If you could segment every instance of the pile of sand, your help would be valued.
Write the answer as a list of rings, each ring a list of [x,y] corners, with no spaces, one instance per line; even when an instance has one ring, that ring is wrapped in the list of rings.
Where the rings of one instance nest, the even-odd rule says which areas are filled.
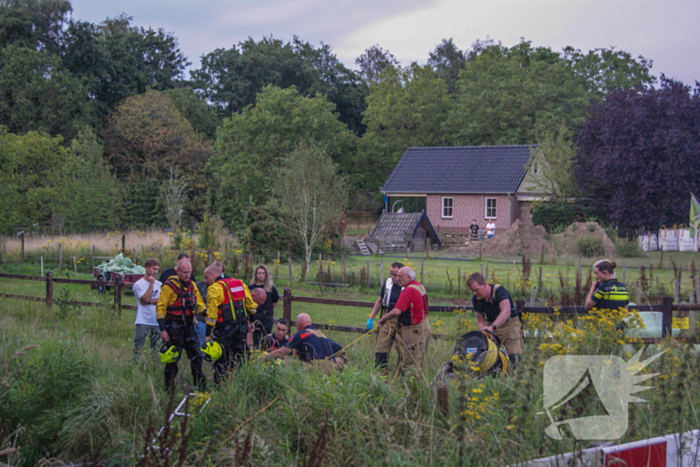
[[[580,256],[576,243],[578,239],[584,236],[594,236],[602,238],[607,257],[618,256],[613,242],[596,222],[574,223],[563,232],[555,235],[548,235],[544,227],[526,223],[517,220],[505,232],[497,230],[496,235],[493,239],[485,240],[481,242],[471,242],[467,245],[453,248],[449,250],[451,253],[478,256],[480,248],[482,255],[494,256],[503,255],[520,255],[524,254],[531,258],[539,258],[542,254],[545,258],[552,255],[563,256]]]
[[[505,233],[497,230],[494,238],[478,242],[473,242],[466,246],[459,247],[453,251],[468,255],[478,255],[481,247],[481,253],[488,256],[525,254],[529,257],[538,257],[544,252],[545,256],[552,253],[552,246],[545,240],[546,232],[544,226],[535,226],[530,223],[524,223],[517,219]]]
[[[604,245],[606,257],[617,257],[617,252],[614,243],[600,226],[597,222],[576,222],[566,228],[564,232],[552,236],[551,243],[559,256],[580,256],[576,242],[582,237],[589,236],[598,237],[602,239]]]

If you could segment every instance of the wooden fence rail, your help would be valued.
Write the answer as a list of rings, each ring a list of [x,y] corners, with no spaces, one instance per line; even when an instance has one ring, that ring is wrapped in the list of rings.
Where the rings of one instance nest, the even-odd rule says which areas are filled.
[[[136,310],[136,305],[122,305],[122,292],[124,288],[131,288],[132,284],[122,282],[121,278],[117,276],[114,281],[81,280],[54,278],[53,273],[48,272],[45,277],[0,273],[0,278],[4,278],[46,282],[46,293],[44,297],[29,296],[0,292],[0,298],[5,298],[44,302],[49,310],[56,301],[53,292],[53,283],[112,287],[114,291],[113,305],[116,313],[121,316],[121,309]],[[683,312],[693,312],[700,311],[700,304],[673,304],[673,297],[663,297],[663,303],[650,305],[632,305],[631,309],[639,311],[656,311],[662,313],[662,337],[672,336],[672,320],[674,311]],[[375,302],[299,296],[293,296],[291,290],[287,288],[284,292],[283,299],[283,316],[292,323],[292,302],[296,302],[322,304],[360,308],[372,308]],[[526,307],[526,300],[515,300],[516,307],[524,314],[544,314],[554,316],[558,314],[566,315],[573,314],[585,314],[589,311],[584,307]],[[343,332],[360,333],[366,333],[366,328],[313,323],[319,329],[329,329]],[[453,313],[463,311],[471,311],[473,307],[431,305],[428,311],[440,313]],[[70,301],[71,305],[102,307],[104,303],[80,301]],[[690,342],[694,342],[698,339],[694,336],[680,339]],[[644,342],[658,342],[660,338],[644,338]],[[691,318],[691,334],[695,334],[695,321]]]

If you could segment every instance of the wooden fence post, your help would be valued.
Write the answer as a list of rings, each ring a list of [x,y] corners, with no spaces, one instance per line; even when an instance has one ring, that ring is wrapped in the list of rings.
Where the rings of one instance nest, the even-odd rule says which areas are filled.
[[[291,287],[292,285],[293,276],[292,273],[292,261],[291,257],[288,257],[288,274],[289,278],[288,287]]]
[[[542,268],[540,265],[539,269],[538,284],[538,289],[540,289],[543,287],[542,278]]]
[[[535,305],[537,294],[537,288],[532,288],[531,293],[530,303],[530,307],[535,307]]]
[[[283,294],[283,316],[287,321],[291,322],[292,292],[289,288],[285,288]],[[291,335],[291,323],[290,325],[287,333]]]
[[[21,252],[22,262],[26,261],[25,260],[25,234],[23,231],[21,234]]]
[[[6,265],[6,246],[7,245],[3,244],[2,249],[2,255],[3,267],[7,266]]]
[[[78,274],[77,269],[77,263],[76,258],[77,257],[73,256],[74,270],[76,277],[76,279],[78,279],[77,274]]]
[[[627,265],[623,266],[623,272],[622,283],[625,284],[626,282],[626,275]]]
[[[121,316],[121,309],[122,287],[122,280],[121,276],[117,275],[114,281],[115,285],[114,294],[114,303],[115,311],[120,318]]]
[[[53,272],[47,272],[46,277],[46,301],[47,311],[51,311],[52,306],[53,302],[53,289],[54,291],[53,282]]]
[[[449,418],[449,387],[448,383],[440,382],[437,386],[437,400],[439,409],[442,415]]]
[[[92,250],[91,260],[90,264],[93,265],[90,267],[94,267],[94,265],[95,253],[96,247],[93,243]],[[92,271],[91,272],[92,274]]]
[[[369,288],[371,287],[370,274],[370,260],[371,259],[367,258],[366,263],[367,282],[367,287]]]
[[[421,262],[420,279],[420,283],[423,284],[423,280],[424,264],[425,254],[423,254],[421,258]]]
[[[60,276],[62,269],[62,243],[59,243],[58,248],[58,273]]]
[[[680,283],[681,282],[676,279],[675,278],[673,282],[674,294],[674,303],[680,303]]]
[[[673,305],[673,301],[672,297],[664,296],[663,299],[662,324],[662,338],[667,337],[672,335],[672,327]]]
[[[342,269],[342,283],[345,283],[346,279],[346,269],[345,256],[343,253],[342,257],[342,261],[341,265]]]
[[[122,253],[126,252],[125,251],[125,237],[126,237],[124,233],[122,236]]]
[[[383,286],[384,282],[384,272],[383,261],[383,257],[380,262],[380,287]]]
[[[641,282],[637,280],[636,285],[636,302],[638,305],[641,304],[642,298]]]
[[[525,307],[526,303],[525,300],[521,299],[515,301],[516,308],[517,308],[521,315],[522,316],[525,312]]]

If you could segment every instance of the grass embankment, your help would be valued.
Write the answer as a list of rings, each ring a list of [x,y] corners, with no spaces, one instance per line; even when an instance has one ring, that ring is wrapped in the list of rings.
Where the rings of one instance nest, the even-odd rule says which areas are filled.
[[[343,372],[329,377],[307,372],[293,362],[264,364],[254,359],[238,371],[233,379],[212,392],[211,404],[190,423],[190,435],[186,449],[188,465],[504,465],[585,447],[581,442],[552,440],[543,434],[550,421],[542,414],[542,367],[549,356],[565,353],[628,356],[640,347],[616,331],[619,315],[596,315],[575,321],[527,319],[528,335],[537,328],[539,336],[527,339],[523,362],[508,378],[471,378],[467,369],[450,384],[450,415],[442,416],[435,401],[436,379],[440,366],[450,359],[452,341],[432,341],[425,369],[410,377],[380,376],[373,368],[373,337],[363,338],[349,346],[358,335],[333,332],[326,333],[347,347],[350,363]],[[162,366],[155,355],[147,354],[136,364],[131,358],[133,314],[125,312],[120,319],[104,308],[86,308],[70,313],[47,312],[43,305],[0,299],[0,424],[2,448],[14,446],[20,449],[2,460],[13,465],[32,465],[45,456],[75,461],[98,449],[102,456],[134,465],[150,438],[148,427],[159,429],[169,399],[163,385]],[[645,371],[662,374],[649,383],[655,388],[640,395],[649,402],[630,404],[629,427],[623,442],[699,427],[697,409],[700,403],[700,360],[695,352],[668,341],[661,346],[672,348]],[[472,315],[457,315],[448,320],[443,316],[430,316],[434,329],[454,337],[475,326]],[[582,415],[587,405],[574,402],[562,410],[564,419]],[[178,402],[191,376],[184,361],[178,379]],[[339,320],[353,308],[337,311]],[[295,312],[304,310],[301,303],[294,303]],[[205,365],[211,388],[211,370]],[[39,347],[19,351],[30,344]]]

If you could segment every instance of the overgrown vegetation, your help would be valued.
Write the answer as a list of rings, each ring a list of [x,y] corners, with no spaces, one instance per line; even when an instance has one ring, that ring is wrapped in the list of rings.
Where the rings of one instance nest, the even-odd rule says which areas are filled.
[[[174,447],[170,465],[203,465],[505,465],[580,448],[573,440],[555,441],[544,436],[543,431],[550,421],[534,414],[542,409],[542,365],[550,356],[565,354],[612,354],[627,359],[642,347],[620,330],[620,320],[628,317],[627,334],[638,325],[633,315],[622,313],[596,313],[579,318],[534,316],[525,318],[526,347],[521,365],[507,378],[476,379],[464,373],[450,386],[451,400],[447,417],[437,409],[435,392],[437,369],[450,358],[453,339],[475,326],[472,315],[460,313],[453,316],[430,316],[434,333],[447,334],[449,340],[432,340],[426,368],[413,377],[379,376],[373,368],[373,338],[330,332],[331,336],[346,346],[351,362],[342,373],[325,376],[307,371],[293,361],[266,364],[254,358],[237,371],[234,379],[213,390],[209,407],[187,422],[187,429],[172,425],[170,434],[183,433],[163,443]],[[0,439],[16,447],[12,465],[33,465],[45,456],[69,462],[99,449],[100,456],[129,464],[142,460],[142,465],[166,465],[141,458],[173,402],[162,385],[162,366],[151,353],[135,364],[130,357],[131,319],[107,322],[92,309],[58,326],[50,324],[44,306],[18,306],[3,299],[0,336],[2,360],[9,362],[0,368]],[[643,397],[649,402],[630,406],[630,429],[621,442],[690,429],[700,422],[692,408],[700,403],[700,360],[692,348],[668,341],[647,350],[648,356],[666,348],[671,349],[648,371],[662,373]],[[182,398],[182,386],[190,373],[183,367],[175,400]],[[518,450],[491,449],[494,443],[518,443]],[[574,403],[564,415],[575,415],[578,409]],[[38,344],[36,348],[26,347],[27,342]],[[38,318],[27,322],[27,314]]]

